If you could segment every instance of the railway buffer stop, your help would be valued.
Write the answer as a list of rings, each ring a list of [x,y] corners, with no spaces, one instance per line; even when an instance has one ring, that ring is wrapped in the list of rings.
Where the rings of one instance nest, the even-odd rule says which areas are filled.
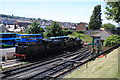
[[[102,37],[98,35],[93,35],[90,37],[94,38],[92,39],[92,43],[91,46],[92,44],[92,49],[91,58],[95,56],[95,55],[100,53],[102,48],[102,44],[100,38]]]

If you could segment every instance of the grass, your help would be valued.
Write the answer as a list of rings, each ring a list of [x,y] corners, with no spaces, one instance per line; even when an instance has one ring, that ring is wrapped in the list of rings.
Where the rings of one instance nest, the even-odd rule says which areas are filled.
[[[89,62],[88,64],[88,68],[86,68],[86,65],[81,66],[80,68],[74,71],[70,74],[67,75],[63,78],[118,78],[118,49],[115,49],[115,50],[108,54],[107,57],[108,58],[102,57],[103,58],[98,58],[94,61]],[[120,50],[120,47],[119,48]]]
[[[92,41],[92,37],[88,35],[87,34],[74,32],[73,34],[67,36],[73,37],[73,38],[77,37],[81,39],[85,42],[91,43]]]

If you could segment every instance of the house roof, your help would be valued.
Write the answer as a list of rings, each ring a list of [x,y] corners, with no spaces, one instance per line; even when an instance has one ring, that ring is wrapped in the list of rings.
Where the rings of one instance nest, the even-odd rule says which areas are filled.
[[[23,20],[25,21],[21,20],[16,20],[17,22],[24,23],[33,23],[31,21],[27,21]]]
[[[104,30],[102,32],[101,30],[98,34],[92,35],[95,36],[101,36],[101,38],[99,39],[104,40],[111,35],[113,35],[108,32]]]
[[[10,31],[14,31],[14,25],[10,25],[6,25],[6,28]],[[9,28],[7,27],[9,26]]]

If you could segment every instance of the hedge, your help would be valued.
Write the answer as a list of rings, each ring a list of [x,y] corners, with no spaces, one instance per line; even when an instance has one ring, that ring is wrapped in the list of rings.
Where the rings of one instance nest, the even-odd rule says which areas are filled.
[[[120,44],[120,36],[118,35],[112,35],[110,36],[105,40],[103,44],[104,44],[105,47],[110,47]]]

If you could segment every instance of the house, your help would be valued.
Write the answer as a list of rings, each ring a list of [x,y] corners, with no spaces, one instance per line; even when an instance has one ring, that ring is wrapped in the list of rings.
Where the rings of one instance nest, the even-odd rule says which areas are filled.
[[[17,19],[15,24],[21,27],[24,26],[25,27],[31,24],[33,22],[29,21],[18,20]]]
[[[4,24],[0,24],[0,33],[5,33],[10,32],[5,26]]]
[[[9,30],[7,31],[14,32],[15,26],[16,25],[6,25],[5,27]]]
[[[13,25],[17,22],[16,21],[15,19],[11,19],[7,18],[8,19],[3,19],[2,22],[2,24],[7,25]]]
[[[84,22],[80,22],[76,27],[76,31],[84,31],[88,30],[88,24]]]
[[[4,27],[6,27],[8,31],[13,32],[19,32],[17,33],[21,32],[24,32],[24,27],[21,27],[17,25],[7,25]]]

